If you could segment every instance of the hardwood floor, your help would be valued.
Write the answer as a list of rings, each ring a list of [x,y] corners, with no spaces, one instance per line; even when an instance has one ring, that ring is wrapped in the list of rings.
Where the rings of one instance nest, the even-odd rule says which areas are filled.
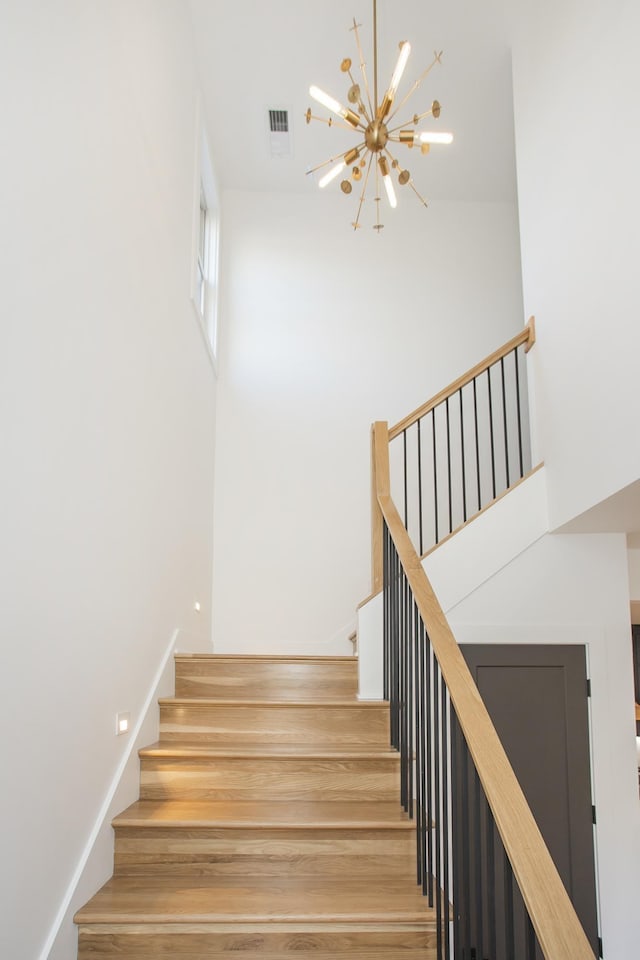
[[[361,960],[429,960],[435,956],[436,919],[415,883],[415,831],[398,802],[399,759],[388,743],[388,706],[361,702],[355,698],[357,670],[355,658],[176,657],[176,698],[161,700],[160,741],[141,751],[141,799],[115,819],[114,877],[75,915],[79,930],[78,958],[182,958],[188,960],[260,957],[264,960],[355,957]]]

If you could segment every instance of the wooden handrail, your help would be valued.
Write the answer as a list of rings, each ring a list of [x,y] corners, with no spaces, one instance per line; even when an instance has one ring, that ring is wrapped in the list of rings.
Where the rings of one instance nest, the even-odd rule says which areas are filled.
[[[473,679],[393,501],[389,490],[389,432],[386,423],[377,422],[373,429],[375,475],[377,479],[377,501],[394,543],[419,611],[426,628],[462,730],[540,945],[546,960],[596,960],[589,943]]]
[[[519,346],[525,344],[525,352],[529,351],[535,342],[535,318],[532,316],[521,332],[505,344],[476,365],[471,369],[389,429],[389,440],[392,440],[448,398],[452,396],[495,363],[506,356]]]

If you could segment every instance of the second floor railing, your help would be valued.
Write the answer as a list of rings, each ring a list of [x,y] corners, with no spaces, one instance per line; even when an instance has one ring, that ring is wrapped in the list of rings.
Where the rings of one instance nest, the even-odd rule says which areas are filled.
[[[391,491],[418,552],[422,556],[474,516],[530,471],[531,465],[529,434],[527,384],[525,355],[535,340],[534,321],[532,317],[522,332],[411,414],[389,429],[391,481]]]

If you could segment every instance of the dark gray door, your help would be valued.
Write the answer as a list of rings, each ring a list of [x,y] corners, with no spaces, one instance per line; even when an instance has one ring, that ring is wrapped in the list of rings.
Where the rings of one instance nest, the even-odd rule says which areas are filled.
[[[465,644],[461,648],[554,861],[596,955],[598,951],[598,935],[593,838],[593,817],[590,766],[585,646],[579,645],[533,645]]]

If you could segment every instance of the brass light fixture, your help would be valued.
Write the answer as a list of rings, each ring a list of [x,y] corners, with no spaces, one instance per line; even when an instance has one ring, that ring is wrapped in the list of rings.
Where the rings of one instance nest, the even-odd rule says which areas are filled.
[[[435,52],[433,62],[427,67],[402,100],[396,105],[397,91],[411,51],[410,44],[404,41],[399,44],[399,56],[388,88],[381,102],[378,100],[377,0],[373,0],[373,99],[369,86],[359,33],[359,26],[354,17],[352,29],[355,35],[365,96],[352,74],[352,61],[346,57],[341,64],[341,71],[348,76],[351,83],[347,96],[350,106],[346,107],[317,87],[310,86],[310,96],[338,117],[326,119],[314,115],[309,107],[306,113],[307,124],[314,120],[345,128],[358,134],[358,144],[345,152],[332,157],[307,172],[312,174],[325,167],[331,167],[318,181],[322,189],[347,170],[347,175],[341,181],[341,190],[347,195],[351,194],[354,183],[362,185],[356,217],[352,224],[355,231],[362,226],[360,219],[368,188],[372,179],[375,183],[375,221],[373,228],[379,232],[385,226],[380,222],[381,182],[384,187],[390,207],[395,209],[397,202],[391,171],[396,172],[399,186],[409,185],[420,201],[427,207],[427,202],[418,191],[408,170],[402,167],[391,151],[391,145],[397,143],[410,148],[419,147],[422,154],[427,154],[432,144],[450,144],[454,138],[451,133],[415,129],[428,117],[439,118],[441,109],[438,101],[434,100],[429,109],[395,125],[394,119],[436,64],[441,62],[442,52]]]

